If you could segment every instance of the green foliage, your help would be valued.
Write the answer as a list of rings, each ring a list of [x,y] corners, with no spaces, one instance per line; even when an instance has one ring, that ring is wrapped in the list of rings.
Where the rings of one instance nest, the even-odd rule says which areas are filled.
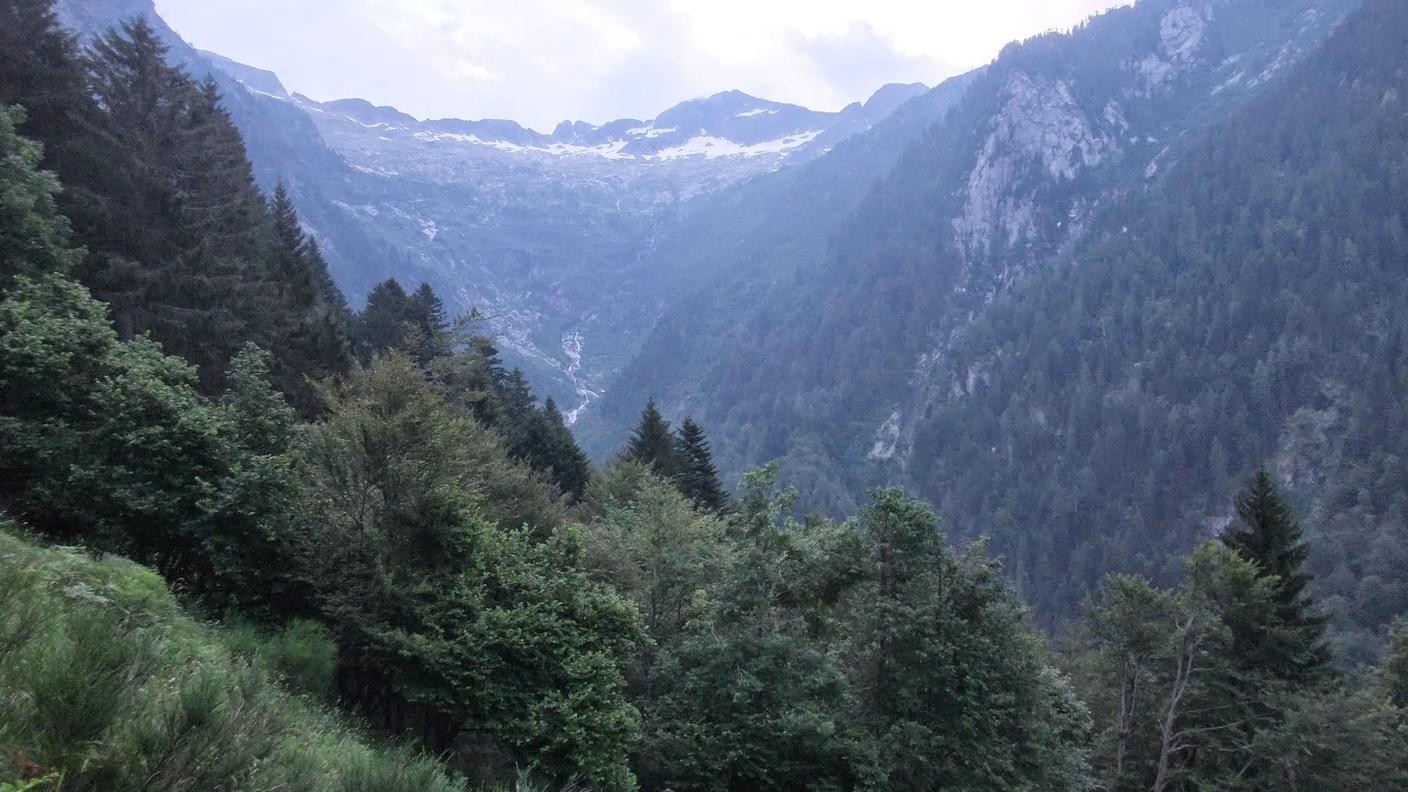
[[[685,418],[678,433],[676,452],[677,468],[675,481],[681,492],[702,510],[723,511],[727,506],[727,497],[719,480],[717,469],[714,464],[709,443],[701,427],[690,418]]]
[[[1300,682],[1324,673],[1329,654],[1322,642],[1324,619],[1315,614],[1313,603],[1306,589],[1312,578],[1303,570],[1310,548],[1302,541],[1302,530],[1268,472],[1261,470],[1237,497],[1236,511],[1242,525],[1224,534],[1223,541],[1246,561],[1256,564],[1260,573],[1272,580],[1276,609],[1275,618],[1268,623],[1233,625],[1239,666],[1244,670],[1258,672],[1278,680]]]
[[[281,184],[274,193],[269,210],[272,220],[272,250],[270,267],[274,280],[282,284],[279,309],[274,314],[279,326],[274,329],[272,338],[280,370],[280,389],[292,396],[304,415],[314,415],[320,405],[317,395],[309,383],[344,374],[351,362],[347,327],[350,317],[345,301],[332,281],[326,264],[314,241],[305,235],[292,202]]]
[[[612,464],[593,485],[588,498],[597,515],[585,528],[585,562],[598,578],[637,603],[647,631],[658,647],[673,647],[687,623],[696,594],[718,584],[733,551],[726,539],[726,524],[715,516],[699,513],[673,486],[655,477],[644,465],[624,460]],[[648,676],[653,651],[643,658],[637,677]]]
[[[862,712],[880,750],[886,789],[1086,789],[1090,782],[1080,750],[1088,716],[1067,682],[1053,672],[1041,642],[1026,625],[1024,612],[1009,596],[996,566],[975,552],[958,558],[948,550],[932,509],[895,489],[876,491],[859,524],[870,544],[869,568],[850,618],[856,623],[849,653]]]
[[[635,785],[625,757],[636,730],[636,712],[625,699],[622,674],[640,637],[636,614],[626,602],[585,576],[576,532],[560,528],[563,514],[547,488],[528,470],[508,459],[490,431],[446,399],[409,358],[395,353],[375,358],[329,397],[327,419],[307,430],[301,465],[312,562],[308,571],[348,667],[340,694],[388,730],[416,730],[428,744],[445,749],[459,733],[486,735],[503,750],[538,763],[545,771],[615,790]]]
[[[0,289],[7,288],[17,275],[35,276],[48,273],[68,273],[83,254],[71,247],[69,223],[57,210],[56,205],[59,183],[53,175],[39,170],[43,147],[18,135],[17,129],[26,117],[23,108],[0,106]]]
[[[66,184],[58,201],[90,255],[70,260],[78,277],[101,299],[111,303],[120,336],[126,340],[148,332],[168,350],[197,366],[205,393],[218,391],[231,357],[250,340],[274,352],[277,383],[307,415],[316,410],[316,397],[307,383],[346,369],[345,303],[332,284],[316,246],[304,238],[290,204],[276,195],[273,208],[266,205],[254,182],[242,140],[213,81],[198,82],[168,62],[169,52],[147,21],[136,20],[93,40],[91,58],[81,55],[72,36],[60,29],[48,0],[9,0],[0,9],[6,22],[0,44],[0,103],[18,103],[31,109],[34,118],[20,130],[45,145],[45,166],[54,169]],[[26,265],[33,272],[52,270],[50,261],[36,259]],[[38,159],[37,149],[10,163],[14,167]],[[35,196],[39,210],[53,201]]]
[[[0,656],[0,778],[62,778],[61,789],[77,791],[148,788],[175,790],[241,789],[338,790],[464,790],[435,761],[400,750],[374,746],[321,709],[280,689],[259,664],[235,657],[222,647],[220,635],[185,616],[166,592],[163,581],[145,569],[111,556],[99,561],[72,550],[40,549],[0,530],[0,625],[35,621],[22,640],[7,644]],[[11,788],[34,788],[31,781],[18,781]]]
[[[1189,558],[1185,585],[1177,592],[1161,592],[1140,579],[1126,576],[1109,578],[1087,607],[1086,652],[1080,659],[1078,678],[1097,718],[1096,769],[1104,787],[1117,790],[1215,789],[1398,789],[1408,777],[1401,709],[1393,700],[1391,674],[1383,670],[1375,681],[1331,680],[1322,674],[1283,673],[1288,666],[1255,662],[1262,654],[1248,655],[1246,636],[1276,633],[1284,612],[1281,581],[1227,545],[1247,546],[1248,536],[1206,543]],[[1239,500],[1248,514],[1290,516],[1269,498],[1268,480],[1254,484]]]
[[[845,675],[825,640],[834,630],[829,613],[855,573],[853,553],[858,537],[846,526],[800,524],[789,517],[795,494],[775,491],[775,469],[752,474],[743,484],[739,519],[732,530],[736,550],[718,584],[691,607],[691,618],[677,644],[662,652],[651,681],[657,692],[646,711],[649,733],[642,760],[642,776],[651,786],[699,789],[846,789],[869,783],[873,773],[873,750],[861,728],[849,715],[854,705]]]
[[[246,623],[229,623],[221,631],[221,641],[231,652],[268,668],[291,690],[305,694],[314,700],[330,704],[335,701],[335,677],[338,649],[325,625],[306,619],[295,619],[287,623],[273,628]]]
[[[639,423],[635,429],[623,454],[625,458],[648,466],[658,475],[668,479],[677,475],[679,462],[676,455],[676,444],[669,423],[663,417],[652,399],[647,404],[641,414]]]
[[[396,279],[389,279],[376,285],[368,295],[365,307],[355,321],[353,337],[359,358],[365,363],[376,353],[397,349],[405,350],[410,318],[410,299]]]
[[[1283,715],[1280,723],[1257,734],[1250,751],[1264,768],[1254,785],[1244,782],[1247,787],[1270,790],[1292,789],[1319,792],[1350,789],[1374,792],[1408,788],[1408,736],[1402,731],[1403,712],[1372,688],[1348,689],[1332,687],[1276,702],[1276,709]]]
[[[260,381],[268,362],[255,350],[246,351],[229,404],[212,404],[197,392],[195,371],[145,338],[121,343],[107,321],[105,307],[74,282],[52,275],[36,280],[21,279],[0,305],[0,440],[5,452],[0,472],[12,494],[11,505],[37,528],[53,536],[82,539],[94,547],[127,553],[183,579],[192,590],[249,605],[280,593],[241,578],[250,573],[264,583],[288,571],[279,565],[277,537],[288,484],[283,449],[272,447],[287,440],[287,411]]]
[[[111,303],[120,335],[127,339],[148,331],[168,349],[200,367],[209,384],[218,383],[224,365],[243,341],[268,337],[264,322],[267,288],[259,265],[265,205],[256,187],[242,142],[212,83],[199,84],[167,61],[168,49],[145,20],[136,20],[93,41],[92,86],[100,108],[98,134],[107,142],[105,166],[83,183],[73,212],[92,255],[83,277],[99,297]]]
[[[1408,620],[1399,620],[1394,626],[1390,633],[1387,649],[1380,670],[1380,684],[1393,704],[1401,709],[1408,710]]]
[[[97,165],[99,160],[89,143],[97,111],[91,94],[87,70],[73,34],[62,27],[55,14],[53,0],[8,0],[0,5],[0,105],[22,104],[27,112],[18,132],[44,144],[44,169],[56,172],[67,182],[76,174]]]

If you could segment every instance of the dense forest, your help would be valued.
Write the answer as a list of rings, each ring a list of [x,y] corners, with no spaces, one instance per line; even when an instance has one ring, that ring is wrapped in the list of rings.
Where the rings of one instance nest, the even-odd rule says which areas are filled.
[[[1408,60],[1408,4],[1385,1],[1252,0],[1201,4],[1156,0],[1113,11],[1073,30],[1012,45],[973,78],[965,94],[837,219],[818,210],[807,217],[822,230],[793,231],[790,212],[844,188],[814,184],[787,209],[728,221],[710,214],[718,241],[703,254],[751,256],[759,265],[682,298],[587,423],[626,424],[648,395],[669,415],[689,413],[711,427],[724,477],[775,458],[811,508],[838,515],[855,510],[871,485],[901,485],[932,501],[957,537],[986,539],[1043,625],[1058,631],[1108,572],[1131,572],[1171,585],[1183,575],[1179,560],[1229,522],[1233,495],[1251,470],[1266,464],[1285,480],[1315,539],[1311,558],[1337,650],[1361,663],[1377,658],[1393,618],[1408,609],[1408,469],[1404,468],[1405,234],[1403,63]],[[1141,85],[1136,63],[1159,49],[1164,23],[1190,8],[1207,14],[1195,59],[1156,91]],[[978,238],[959,231],[975,198],[999,189],[996,217],[1015,224]],[[1066,126],[1085,133],[1025,150],[1009,128]],[[1051,176],[1051,158],[1103,144],[1109,149],[1069,175]],[[1259,73],[1266,52],[1303,54],[1284,70]],[[1316,20],[1333,20],[1321,40],[1295,39]],[[983,167],[1010,178],[972,190]],[[735,245],[733,230],[754,224],[776,234],[751,233]],[[815,172],[838,164],[829,157],[808,166]]]
[[[133,20],[84,47],[57,25],[48,0],[0,1],[0,790],[419,790],[522,789],[1393,790],[1408,787],[1408,625],[1394,628],[1374,662],[1336,651],[1315,595],[1319,533],[1302,527],[1284,482],[1243,455],[1224,459],[1233,526],[1181,556],[1168,580],[1122,575],[1103,578],[1057,641],[1041,631],[985,544],[956,541],[931,506],[897,488],[876,488],[848,520],[813,515],[770,465],[749,473],[732,493],[720,479],[706,427],[688,418],[674,428],[652,401],[612,461],[592,466],[550,399],[540,404],[522,374],[505,368],[477,316],[450,317],[432,288],[382,282],[358,311],[347,305],[285,190],[259,191],[240,138],[213,84],[171,65],[147,23]]]

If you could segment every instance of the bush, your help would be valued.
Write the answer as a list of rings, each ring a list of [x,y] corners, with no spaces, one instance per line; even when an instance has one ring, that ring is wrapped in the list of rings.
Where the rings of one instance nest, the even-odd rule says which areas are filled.
[[[337,660],[337,647],[327,629],[321,624],[308,620],[295,620],[274,631],[248,624],[232,624],[224,630],[224,644],[234,652],[250,660],[256,660],[278,675],[287,687],[322,702],[332,704],[335,696],[335,675]]]

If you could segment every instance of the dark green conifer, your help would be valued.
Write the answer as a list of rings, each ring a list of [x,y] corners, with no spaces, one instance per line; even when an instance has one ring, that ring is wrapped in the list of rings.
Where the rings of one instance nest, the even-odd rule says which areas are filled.
[[[677,442],[676,457],[678,461],[678,469],[675,480],[679,490],[699,508],[721,512],[727,505],[727,497],[719,480],[717,469],[713,462],[709,443],[701,427],[690,418],[686,418],[681,425]]]
[[[648,402],[641,415],[640,422],[634,432],[625,453],[625,457],[650,467],[656,474],[668,479],[673,479],[677,471],[676,446],[669,422],[665,420],[652,399]]]
[[[317,247],[303,231],[297,213],[285,189],[280,185],[276,190],[270,205],[272,240],[269,269],[278,293],[270,296],[269,312],[273,332],[269,342],[277,356],[274,377],[281,390],[288,394],[303,415],[310,416],[318,411],[319,399],[309,380],[323,380],[346,372],[350,363],[345,301],[332,283],[326,265]]]
[[[424,283],[409,297],[407,306],[408,320],[412,327],[413,337],[411,341],[413,356],[423,368],[432,361],[449,353],[450,345],[448,316],[442,301],[428,283]]]
[[[364,364],[376,354],[392,349],[400,349],[404,345],[407,329],[406,324],[408,296],[397,281],[392,277],[374,286],[368,297],[365,308],[356,319],[354,336],[358,355]]]
[[[1234,655],[1242,671],[1258,674],[1267,679],[1293,683],[1305,683],[1323,674],[1329,662],[1329,653],[1323,641],[1325,620],[1315,613],[1313,600],[1306,590],[1311,578],[1304,570],[1309,548],[1302,538],[1302,529],[1269,473],[1264,468],[1257,473],[1237,498],[1236,509],[1241,525],[1228,531],[1222,541],[1245,560],[1255,563],[1263,576],[1274,576],[1274,623],[1264,624],[1238,623],[1233,625]]]
[[[77,185],[76,176],[93,166],[87,139],[92,135],[96,106],[89,91],[89,78],[75,37],[60,24],[53,9],[54,0],[0,0],[0,105],[19,104],[26,108],[27,116],[20,128],[20,133],[44,145],[43,169],[59,173],[71,190]]]
[[[539,459],[530,461],[534,468],[547,471],[561,490],[575,501],[583,496],[590,478],[590,463],[585,453],[580,449],[554,399],[548,396],[538,417]]]

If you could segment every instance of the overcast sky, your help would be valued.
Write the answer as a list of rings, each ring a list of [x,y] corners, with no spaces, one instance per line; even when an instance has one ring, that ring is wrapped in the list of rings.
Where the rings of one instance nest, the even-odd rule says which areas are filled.
[[[991,60],[1006,42],[1052,29],[1064,29],[1122,0],[155,0],[160,14],[191,44],[279,74],[287,88],[321,100],[355,97],[393,106],[420,117],[509,118],[547,132],[563,118],[598,123],[622,117],[649,118],[682,100],[735,88],[766,98],[830,111],[864,98],[884,82],[935,82]]]

